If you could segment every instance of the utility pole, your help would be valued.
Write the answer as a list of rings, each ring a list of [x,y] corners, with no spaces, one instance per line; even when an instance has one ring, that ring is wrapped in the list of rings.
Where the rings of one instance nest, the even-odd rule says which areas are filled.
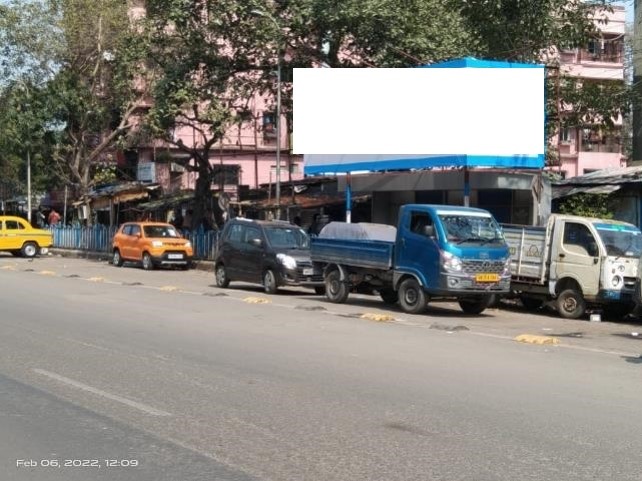
[[[27,151],[27,219],[30,224],[32,220],[32,203],[31,180],[31,167],[30,148]]]

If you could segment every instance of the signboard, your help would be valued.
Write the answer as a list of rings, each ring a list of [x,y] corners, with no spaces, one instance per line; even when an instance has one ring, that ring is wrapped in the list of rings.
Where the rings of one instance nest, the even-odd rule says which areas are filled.
[[[139,162],[137,168],[137,180],[143,182],[147,182],[156,183],[156,173],[155,169],[156,165],[154,162]]]
[[[545,72],[544,65],[486,61],[467,58],[419,68],[397,69],[294,69],[294,152],[305,155],[305,174],[332,174],[359,171],[376,171],[458,166],[483,167],[543,168],[546,141],[545,128]]]

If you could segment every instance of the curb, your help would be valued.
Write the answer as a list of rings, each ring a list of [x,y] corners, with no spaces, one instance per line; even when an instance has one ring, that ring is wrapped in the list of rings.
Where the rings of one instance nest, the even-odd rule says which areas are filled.
[[[104,252],[57,248],[50,248],[50,255],[71,258],[90,260],[98,262],[110,262],[111,260],[109,253]],[[193,260],[194,269],[205,271],[213,271],[214,267],[214,262],[205,260]]]

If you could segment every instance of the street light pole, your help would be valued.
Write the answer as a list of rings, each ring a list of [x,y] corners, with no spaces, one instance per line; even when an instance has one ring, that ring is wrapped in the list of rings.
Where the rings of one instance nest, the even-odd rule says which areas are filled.
[[[276,124],[276,135],[277,139],[276,144],[276,192],[277,214],[277,220],[281,219],[280,191],[281,167],[281,42],[279,42],[277,57],[277,101]]]
[[[31,188],[31,169],[30,148],[27,151],[27,219],[30,224],[32,220],[32,211]]]
[[[281,103],[282,57],[283,35],[280,23],[269,13],[261,9],[254,9],[251,13],[269,19],[274,25],[278,31],[279,35],[278,39],[277,62],[277,82],[276,117],[275,121],[276,133],[276,182],[275,197],[277,208],[276,216],[279,221],[281,217],[280,193],[281,189]]]

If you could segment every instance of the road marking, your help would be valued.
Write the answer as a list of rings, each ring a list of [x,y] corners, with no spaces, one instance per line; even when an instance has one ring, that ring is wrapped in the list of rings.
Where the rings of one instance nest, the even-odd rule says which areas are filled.
[[[173,292],[178,290],[178,287],[169,285],[165,286],[163,286],[159,288],[160,291],[169,292]]]
[[[243,299],[245,303],[256,304],[266,304],[271,303],[271,300],[267,299],[268,298],[256,297],[247,297]]]
[[[39,272],[39,274],[44,275],[50,276],[54,276],[57,274],[53,271],[45,270],[43,270]]]
[[[95,277],[91,277],[87,279],[88,281],[95,282],[101,282],[105,281],[105,279],[104,277],[96,276]]]
[[[522,334],[514,338],[515,341],[524,343],[542,345],[551,345],[549,344],[555,345],[560,343],[559,339],[555,337],[549,336],[543,336],[526,334]]]
[[[113,394],[106,392],[69,378],[45,370],[34,368],[33,371],[38,374],[45,376],[65,384],[120,403],[139,410],[151,415],[158,416],[171,416],[171,414],[169,413],[135,401]]]
[[[6,266],[2,266],[3,271],[4,270],[8,270],[15,271],[17,267],[9,265],[4,265]]]

